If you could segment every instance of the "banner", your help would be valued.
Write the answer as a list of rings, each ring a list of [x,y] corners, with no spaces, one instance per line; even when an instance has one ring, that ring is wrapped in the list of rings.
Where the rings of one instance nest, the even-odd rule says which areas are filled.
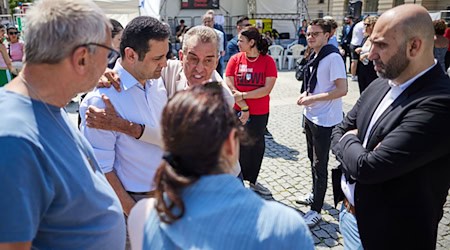
[[[261,34],[263,34],[267,31],[273,32],[272,31],[272,19],[250,19],[249,22],[251,24],[258,29]]]
[[[220,5],[219,4],[219,0],[181,0],[181,9],[219,9]]]

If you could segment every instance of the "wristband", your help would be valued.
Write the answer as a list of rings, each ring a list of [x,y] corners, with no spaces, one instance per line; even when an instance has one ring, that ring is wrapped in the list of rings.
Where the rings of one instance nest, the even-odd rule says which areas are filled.
[[[139,124],[141,128],[141,132],[138,138],[135,139],[140,139],[144,133],[145,127],[145,125],[143,124]]]
[[[247,109],[245,110],[240,110],[243,112],[249,112],[249,110]]]
[[[143,124],[136,124],[140,126],[141,130],[140,134],[137,138],[136,136],[135,139],[139,139],[141,138],[143,134],[145,129],[145,125]],[[136,123],[131,122],[130,123],[130,127],[131,127]]]

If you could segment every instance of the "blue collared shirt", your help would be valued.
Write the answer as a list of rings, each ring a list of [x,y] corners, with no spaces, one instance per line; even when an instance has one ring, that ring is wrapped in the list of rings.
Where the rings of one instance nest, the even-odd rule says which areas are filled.
[[[115,171],[126,191],[141,192],[146,192],[154,189],[152,182],[155,172],[161,161],[163,151],[160,146],[146,142],[138,140],[128,135],[119,132],[88,128],[85,124],[85,120],[84,115],[89,104],[99,108],[104,108],[105,106],[101,97],[103,93],[108,96],[117,112],[124,119],[148,126],[159,128],[161,119],[162,111],[167,102],[167,92],[161,79],[149,80],[145,81],[145,87],[136,80],[130,73],[126,71],[118,61],[115,66],[115,70],[118,74],[121,80],[121,92],[117,92],[114,88],[100,88],[94,90],[87,95],[80,106],[80,113],[82,118],[82,122],[80,128],[93,147],[97,159],[102,169],[106,173]]]
[[[312,238],[309,230],[300,214],[293,209],[274,201],[265,201],[252,191],[244,187],[236,177],[228,174],[203,176],[196,182],[183,190],[181,195],[185,206],[185,212],[182,218],[170,225],[160,221],[155,209],[151,211],[144,227],[144,234],[143,249],[314,249]]]

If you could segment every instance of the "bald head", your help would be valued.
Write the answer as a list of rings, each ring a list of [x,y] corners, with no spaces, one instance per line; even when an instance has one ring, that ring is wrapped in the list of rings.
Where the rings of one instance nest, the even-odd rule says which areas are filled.
[[[426,9],[419,5],[405,4],[391,9],[381,15],[374,27],[370,38],[372,45],[369,55],[369,59],[373,61],[378,75],[381,77],[393,80],[397,84],[401,84],[434,64],[433,46],[434,42],[434,31],[432,21]]]
[[[431,18],[429,14],[425,8],[419,5],[411,4],[404,4],[391,9],[386,12],[382,14],[374,28],[376,29],[381,27],[385,27],[387,29],[393,29],[397,35],[404,38],[406,41],[414,37],[420,37],[423,41],[427,47],[433,47],[434,41],[434,31],[433,24]]]

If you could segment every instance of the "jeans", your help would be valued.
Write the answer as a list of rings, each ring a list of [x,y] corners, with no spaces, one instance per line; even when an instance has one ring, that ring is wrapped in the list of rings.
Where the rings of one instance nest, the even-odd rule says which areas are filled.
[[[354,215],[348,212],[344,205],[342,203],[341,211],[339,215],[339,223],[340,231],[343,237],[344,241],[344,249],[347,250],[361,250],[363,249],[359,234],[357,223],[356,219]]]
[[[268,118],[269,114],[264,115],[250,115],[250,120],[245,126],[245,130],[248,135],[249,141],[248,145],[240,144],[240,156],[239,161],[241,165],[242,172],[244,179],[248,181],[253,184],[255,184],[260,171],[263,158],[265,150],[265,142],[264,133],[268,122]]]
[[[312,175],[313,179],[312,192],[314,196],[313,202],[310,209],[320,213],[322,208],[327,187],[327,183],[328,173],[327,168],[329,157],[329,153],[331,141],[331,134],[333,127],[323,127],[315,124],[309,120],[304,116],[305,122],[305,130],[307,145],[308,157],[311,163]]]

